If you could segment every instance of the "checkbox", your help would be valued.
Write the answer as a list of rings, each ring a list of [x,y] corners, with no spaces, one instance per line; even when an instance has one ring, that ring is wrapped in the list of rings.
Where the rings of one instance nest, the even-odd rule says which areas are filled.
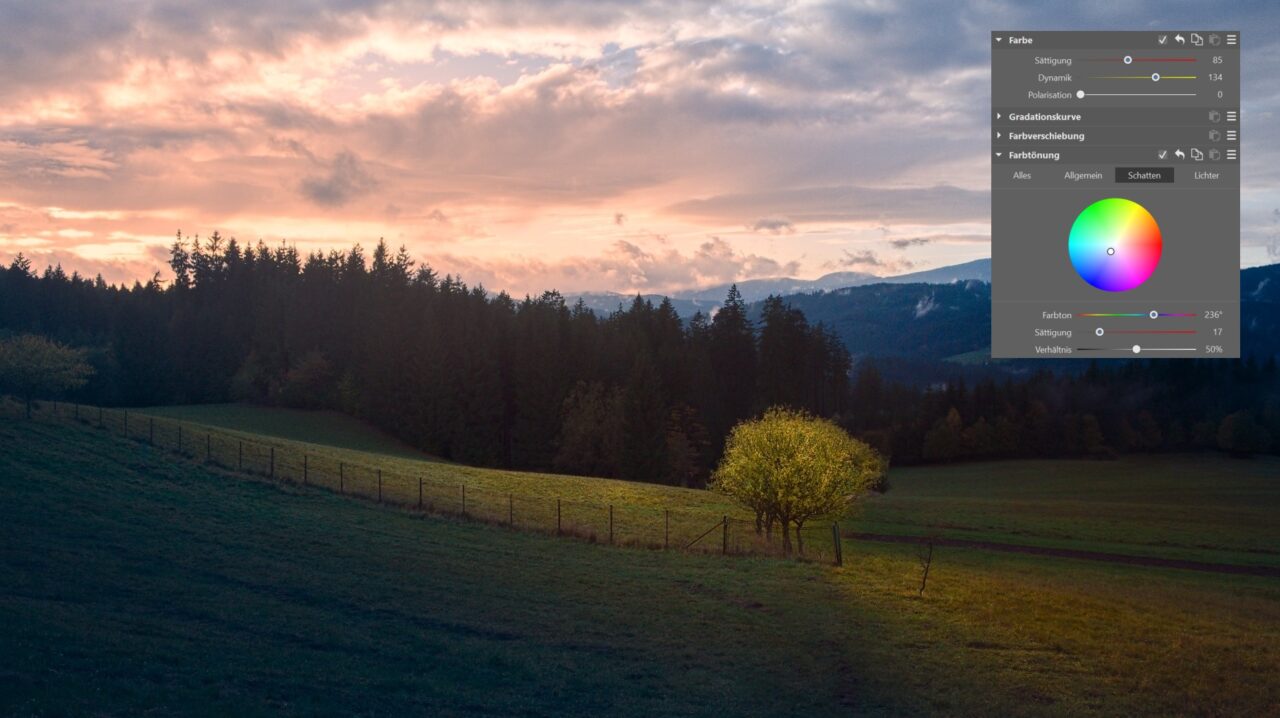
[[[1168,153],[1167,150],[1160,150],[1158,153],[1158,158],[1162,160],[1166,159]]]
[[[1158,36],[1158,42],[1161,46],[1162,45],[1166,44],[1168,36],[1163,34]]]

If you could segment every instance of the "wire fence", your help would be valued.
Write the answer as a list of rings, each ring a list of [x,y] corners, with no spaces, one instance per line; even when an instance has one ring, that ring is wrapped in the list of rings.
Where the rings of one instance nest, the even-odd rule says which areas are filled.
[[[322,490],[398,509],[452,517],[619,546],[741,556],[786,556],[841,565],[842,551],[838,525],[822,522],[790,531],[790,551],[780,527],[758,531],[755,521],[732,516],[638,504],[612,504],[502,491],[432,475],[432,464],[426,461],[420,471],[411,472],[349,461],[309,451],[289,442],[272,443],[197,424],[119,409],[55,402],[41,402],[33,406],[33,419],[77,422],[129,440],[141,442],[218,468]]]

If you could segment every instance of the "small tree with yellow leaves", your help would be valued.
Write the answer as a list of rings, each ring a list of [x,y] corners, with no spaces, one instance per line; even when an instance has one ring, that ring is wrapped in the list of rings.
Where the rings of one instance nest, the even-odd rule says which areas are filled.
[[[803,540],[800,533],[805,523],[813,518],[840,515],[862,494],[882,487],[887,465],[885,458],[868,445],[855,439],[831,421],[783,408],[771,408],[760,418],[741,423],[732,430],[721,462],[713,477],[715,489],[731,496],[766,520],[777,520],[782,527],[784,552],[791,553],[791,527],[795,527],[799,551],[803,554]]]

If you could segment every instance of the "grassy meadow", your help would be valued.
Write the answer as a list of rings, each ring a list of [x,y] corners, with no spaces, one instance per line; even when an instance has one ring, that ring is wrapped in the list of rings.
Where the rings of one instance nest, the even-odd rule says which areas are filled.
[[[1279,702],[1280,581],[951,549],[938,549],[924,599],[917,596],[919,569],[914,547],[848,542],[845,568],[758,558],[731,558],[620,549],[442,518],[390,511],[323,491],[244,477],[87,427],[0,419],[0,654],[0,712],[7,714],[439,714],[670,715],[915,715],[929,711],[958,715],[1262,715]]]
[[[1072,460],[983,462],[941,466],[891,468],[889,493],[868,498],[840,522],[844,531],[902,535],[933,535],[970,540],[1241,565],[1280,566],[1280,458],[1240,459],[1208,454],[1133,456],[1113,461]],[[608,531],[607,505],[614,505],[616,540],[622,543],[661,545],[668,520],[673,544],[699,535],[725,515],[746,520],[751,516],[728,499],[712,492],[614,480],[478,468],[432,461],[356,420],[331,412],[307,412],[236,405],[213,405],[139,410],[141,417],[150,414],[191,423],[192,453],[198,455],[200,426],[208,426],[279,448],[278,472],[282,477],[301,477],[300,453],[309,454],[312,482],[337,489],[337,463],[346,462],[347,492],[369,497],[376,495],[376,478],[369,470],[382,469],[384,500],[416,505],[418,476],[425,478],[427,499],[444,511],[461,511],[461,485],[467,485],[469,513],[501,522],[511,515],[518,526],[544,528],[555,525],[555,500],[560,499],[564,527],[603,540]],[[828,549],[824,524],[816,524],[805,533],[815,550]],[[227,464],[235,448],[224,438],[214,444]],[[265,455],[251,451],[246,464],[263,472]],[[173,445],[173,426],[166,423],[156,438]],[[733,540],[746,540],[744,527],[735,524]],[[143,428],[142,418],[135,420],[131,436]],[[705,544],[710,550],[718,546],[714,537]]]
[[[1058,460],[975,463],[938,467],[906,467],[891,470],[891,490],[855,511],[853,524],[861,531],[890,534],[934,534],[955,538],[1247,565],[1280,566],[1280,458],[1237,459],[1219,454],[1132,456],[1113,461]]]
[[[336,447],[402,459],[433,460],[431,456],[393,438],[364,422],[336,411],[310,411],[232,403],[220,404],[165,406],[142,408],[138,413],[242,432],[248,434]]]

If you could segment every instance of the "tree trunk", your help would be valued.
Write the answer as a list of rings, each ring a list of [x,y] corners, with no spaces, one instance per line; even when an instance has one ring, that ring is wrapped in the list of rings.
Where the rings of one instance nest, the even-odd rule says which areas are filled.
[[[789,521],[783,520],[781,523],[783,534],[783,543],[784,555],[791,556],[791,545],[790,526]]]
[[[796,520],[795,525],[796,523],[796,542],[799,555],[804,556],[804,549],[802,531],[803,521]]]
[[[761,535],[763,532],[763,512],[757,510],[755,513],[755,531],[757,535]]]

